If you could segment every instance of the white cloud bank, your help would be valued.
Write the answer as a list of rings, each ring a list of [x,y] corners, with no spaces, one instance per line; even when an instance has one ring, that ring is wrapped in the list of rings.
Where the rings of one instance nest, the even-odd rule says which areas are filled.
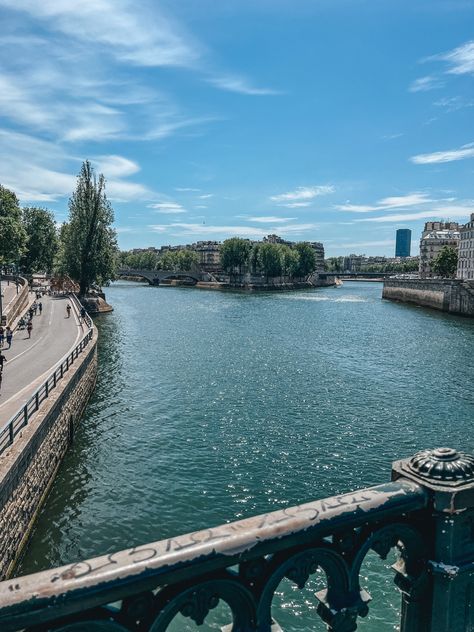
[[[336,189],[330,185],[317,185],[315,186],[297,187],[295,190],[271,196],[270,200],[277,203],[278,205],[290,208],[296,208],[309,206],[312,200],[316,197],[333,193]]]

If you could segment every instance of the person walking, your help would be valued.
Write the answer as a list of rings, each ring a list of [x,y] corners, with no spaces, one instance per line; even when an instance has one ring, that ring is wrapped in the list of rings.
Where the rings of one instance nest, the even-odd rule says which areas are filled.
[[[7,327],[5,332],[6,340],[9,350],[11,347],[12,343],[13,333],[10,327]]]
[[[7,362],[7,358],[0,352],[0,372],[4,371],[3,370],[4,363]]]
[[[81,323],[85,321],[86,314],[86,310],[82,305],[80,312]]]
[[[4,335],[4,330],[3,326],[0,326],[0,350],[3,346],[4,342],[4,338],[5,334]]]
[[[43,307],[42,304],[41,300],[38,304],[39,313],[41,316]]]
[[[30,319],[31,320],[32,320],[34,313],[34,311],[33,306],[31,306],[28,312]]]
[[[31,333],[33,328],[33,324],[32,320],[29,320],[27,326],[28,338],[31,338]]]
[[[67,318],[69,318],[71,313],[71,307],[69,303],[68,303],[66,307],[67,314]]]
[[[35,300],[32,306],[35,316],[37,313],[38,305]]]

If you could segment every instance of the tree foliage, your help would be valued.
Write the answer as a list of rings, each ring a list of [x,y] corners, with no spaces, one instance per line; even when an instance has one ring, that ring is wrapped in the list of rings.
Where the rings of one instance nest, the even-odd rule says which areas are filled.
[[[458,259],[458,254],[456,249],[450,246],[444,246],[440,251],[438,255],[434,260],[431,267],[436,274],[444,278],[452,278],[456,274]]]
[[[0,185],[0,264],[11,263],[18,262],[25,249],[27,238],[25,230],[22,224],[21,210],[19,204],[18,199],[14,192]]]
[[[295,249],[299,256],[299,262],[298,267],[296,271],[296,276],[301,277],[305,277],[315,271],[316,267],[316,258],[315,253],[312,247],[309,243],[305,242],[300,242],[295,245]]]
[[[220,248],[220,258],[222,267],[227,273],[234,273],[236,268],[242,273],[242,269],[248,262],[249,256],[253,246],[249,240],[235,237],[224,241]]]
[[[23,208],[23,225],[25,229],[27,237],[27,247],[21,259],[21,266],[27,273],[40,272],[50,272],[52,271],[55,258],[58,247],[58,239],[54,216],[51,212],[46,209],[33,207]]]
[[[260,245],[259,254],[259,260],[262,271],[266,278],[280,276],[282,271],[281,248],[279,245],[270,243],[264,243]]]
[[[79,283],[80,289],[80,295],[85,295],[93,284],[103,285],[114,278],[117,251],[116,234],[111,226],[114,219],[113,210],[105,194],[105,180],[102,174],[97,178],[89,161],[85,161],[78,176],[76,189],[69,201],[69,222],[61,231],[61,259],[58,266],[67,273],[71,278]]]

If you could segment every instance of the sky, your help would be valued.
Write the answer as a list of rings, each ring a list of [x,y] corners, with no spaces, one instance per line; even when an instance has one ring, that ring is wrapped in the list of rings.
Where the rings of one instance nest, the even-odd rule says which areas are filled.
[[[474,0],[40,0],[0,0],[0,184],[15,191],[21,204],[52,209],[59,223],[68,220],[68,202],[83,160],[88,159],[107,180],[106,191],[114,209],[120,248],[126,249],[241,236],[257,239],[274,232],[289,240],[323,241],[328,257],[354,253],[393,256],[396,228],[412,229],[412,254],[417,254],[423,222],[438,218],[465,223],[474,209]]]

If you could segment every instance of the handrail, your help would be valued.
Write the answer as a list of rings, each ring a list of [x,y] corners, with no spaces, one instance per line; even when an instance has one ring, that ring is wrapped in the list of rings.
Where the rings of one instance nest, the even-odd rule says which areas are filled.
[[[29,422],[31,418],[39,409],[42,402],[48,398],[51,392],[69,369],[82,351],[86,348],[93,336],[93,325],[92,320],[86,311],[84,321],[88,330],[75,347],[63,357],[59,366],[55,369],[35,392],[32,396],[10,419],[0,431],[0,455],[13,444],[15,438],[19,433]],[[71,294],[70,299],[77,310],[80,304],[76,296]]]
[[[347,604],[363,611],[368,595],[355,583],[350,587],[350,573],[343,556],[323,539],[333,534],[371,525],[376,531],[386,525],[396,524],[400,517],[414,515],[427,507],[429,494],[415,482],[404,479],[292,507],[121,551],[0,583],[0,629],[5,632],[23,629],[32,623],[41,624],[59,620],[66,615],[83,615],[85,611],[123,600],[127,596],[143,595],[160,588],[154,606],[151,592],[149,605],[145,598],[143,611],[149,606],[150,614],[158,615],[155,625],[138,628],[162,632],[167,627],[162,618],[170,608],[184,613],[187,597],[181,593],[194,585],[199,589],[210,578],[214,585],[210,594],[204,589],[202,620],[215,593],[236,606],[237,618],[244,614],[249,588],[261,583],[273,586],[271,594],[286,573],[299,584],[305,575],[316,571],[311,567],[320,563],[340,590],[347,590]],[[358,570],[367,551],[366,542],[372,532],[368,529],[360,539],[360,555],[355,555],[354,563]],[[290,573],[299,566],[293,556],[301,557],[306,545],[309,557],[300,560],[302,576],[298,578]],[[257,628],[247,625],[236,625],[231,629],[246,632]],[[109,629],[132,630],[131,626],[123,628],[124,618],[117,612],[121,627]],[[186,611],[186,615],[199,622],[199,613]],[[271,602],[256,589],[260,602],[267,601],[268,610]],[[232,585],[233,599],[225,589],[226,584]],[[81,629],[88,630],[87,621],[91,621],[86,615]],[[236,565],[240,565],[239,574],[228,571]],[[136,610],[135,618],[144,616],[142,611]],[[91,618],[101,619],[96,609]],[[259,568],[262,582],[257,581]],[[261,626],[258,630],[271,629]],[[271,563],[267,555],[273,555]]]

